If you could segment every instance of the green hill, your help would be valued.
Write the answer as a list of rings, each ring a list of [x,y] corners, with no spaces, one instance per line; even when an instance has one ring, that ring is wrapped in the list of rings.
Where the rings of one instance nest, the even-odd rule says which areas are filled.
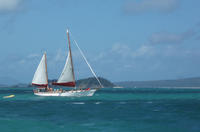
[[[78,87],[83,88],[84,88],[91,87],[89,88],[94,87],[100,87],[100,86],[97,80],[95,79],[97,78],[91,77],[90,78],[82,79],[76,81]],[[104,78],[99,77],[100,82],[101,82],[104,87],[112,87],[115,85],[113,83]]]

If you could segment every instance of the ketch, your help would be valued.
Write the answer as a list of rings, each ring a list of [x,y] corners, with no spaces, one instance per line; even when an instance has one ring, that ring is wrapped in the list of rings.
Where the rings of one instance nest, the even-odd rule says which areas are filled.
[[[74,97],[89,96],[93,96],[96,91],[100,88],[103,88],[103,86],[93,70],[82,51],[75,40],[74,41],[74,42],[81,54],[83,58],[87,64],[92,73],[98,82],[99,83],[99,87],[95,88],[87,88],[81,89],[76,87],[75,75],[74,70],[72,55],[70,39],[69,30],[67,30],[68,46],[69,49],[68,54],[65,65],[61,74],[57,82],[53,82],[52,85],[63,86],[70,87],[73,89],[67,90],[63,90],[62,88],[58,89],[54,89],[49,87],[48,77],[47,66],[47,61],[46,52],[44,53],[40,62],[36,70],[32,81],[32,85],[37,86],[37,88],[33,90],[35,95],[42,96],[65,96]]]

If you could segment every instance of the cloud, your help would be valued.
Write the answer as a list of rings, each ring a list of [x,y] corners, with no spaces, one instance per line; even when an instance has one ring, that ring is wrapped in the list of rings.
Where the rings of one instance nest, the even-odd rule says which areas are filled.
[[[142,0],[138,1],[130,1],[126,2],[124,6],[124,10],[126,13],[133,14],[142,13],[157,12],[166,13],[171,12],[177,9],[179,2],[179,0]]]
[[[146,45],[144,44],[142,45],[138,48],[134,50],[132,48],[125,44],[121,44],[117,43],[118,44],[114,44],[112,47],[110,52],[113,54],[116,54],[121,55],[119,56],[126,58],[124,57],[133,58],[142,56],[146,56],[153,55],[154,50],[152,46],[150,45]]]
[[[149,41],[152,44],[179,44],[184,42],[184,41],[189,39],[195,36],[198,33],[195,30],[191,29],[188,30],[188,31],[181,33],[175,33],[165,32],[167,31],[161,32],[153,33],[150,38]]]
[[[150,56],[154,55],[154,48],[152,46],[148,45],[142,45],[142,46],[138,48],[134,53],[133,51],[132,57],[136,57],[145,56]]]
[[[0,12],[9,12],[17,10],[20,6],[20,5],[23,0],[0,0]]]
[[[64,61],[66,56],[64,53],[66,52],[62,51],[62,49],[58,49],[54,57],[53,58],[55,62],[56,63],[60,61]]]
[[[15,26],[15,22],[19,14],[20,14],[25,10],[24,6],[25,2],[25,0],[0,0],[0,15],[2,19],[0,25],[0,31],[2,31],[7,30],[9,34],[13,31]]]
[[[42,55],[37,53],[33,53],[31,54],[30,54],[26,57],[30,59],[37,57],[40,57]]]
[[[163,44],[168,43],[181,43],[184,39],[184,38],[181,34],[177,34],[166,32],[160,32],[152,34],[152,36],[151,36],[149,41],[150,41],[151,44],[161,44],[165,43]]]
[[[174,72],[180,68],[176,67],[177,63],[181,67],[187,64],[182,70],[184,73],[187,69],[187,65],[191,66],[195,64],[200,64],[195,59],[200,57],[200,53],[198,48],[185,48],[180,46],[172,45],[166,45],[160,46],[147,44],[137,45],[139,46],[134,48],[130,45],[118,43],[112,45],[109,50],[105,50],[99,53],[95,53],[88,56],[87,57],[92,66],[97,73],[102,73],[99,75],[109,78],[119,79],[124,78],[125,80],[129,77],[137,79],[135,76],[139,77],[138,79],[144,79],[144,75],[147,79],[151,79],[151,76],[156,77],[162,77],[159,74],[171,72],[167,75],[174,74],[170,70]],[[31,81],[33,75],[39,63],[43,53],[31,53],[26,56],[17,54],[10,55],[4,59],[1,63],[2,64],[0,68],[1,73],[7,75],[12,76],[14,75],[19,76],[23,76],[20,81]],[[49,78],[55,78],[59,77],[64,65],[66,57],[65,52],[58,48],[57,52],[48,52],[47,57],[48,68]],[[89,71],[88,66],[84,63],[77,62],[77,57],[73,56],[75,67],[76,72],[79,78],[83,78],[91,75]],[[63,60],[61,62],[60,57],[63,56]],[[154,72],[158,74],[154,76]],[[164,69],[167,72],[163,72]]]
[[[93,61],[104,63],[103,62],[109,63],[114,61],[112,60],[123,60],[128,61],[126,60],[131,60],[135,59],[139,57],[146,57],[153,56],[155,53],[154,49],[155,50],[153,46],[148,44],[143,44],[138,47],[139,48],[134,49],[128,45],[119,43],[116,43],[112,45],[111,49],[107,51],[101,52],[100,53],[95,55],[96,56],[90,56],[95,58],[91,59]]]
[[[128,46],[124,44],[117,43],[113,45],[110,52],[112,53],[116,53],[122,56],[122,57],[126,57],[131,55],[132,53],[131,48]]]
[[[106,57],[107,54],[104,52],[100,52],[97,56],[92,59],[92,61],[97,61],[105,57]]]
[[[25,64],[26,62],[26,60],[20,60],[19,63],[21,64]]]

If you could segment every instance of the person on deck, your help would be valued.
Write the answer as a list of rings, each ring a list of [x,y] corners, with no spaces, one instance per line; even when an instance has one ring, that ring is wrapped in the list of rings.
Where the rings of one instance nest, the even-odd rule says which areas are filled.
[[[59,91],[62,93],[63,91],[61,87]]]

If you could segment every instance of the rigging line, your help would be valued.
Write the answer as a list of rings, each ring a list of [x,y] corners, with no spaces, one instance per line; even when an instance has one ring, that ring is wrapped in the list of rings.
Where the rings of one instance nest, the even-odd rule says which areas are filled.
[[[85,56],[82,51],[78,45],[78,42],[77,44],[76,40],[73,39],[73,40],[75,43],[75,44],[79,50],[82,56],[90,69],[92,73],[95,77],[102,88],[104,87],[97,76],[93,70],[91,66],[87,60]],[[71,35],[72,36],[71,32],[69,31]]]
[[[82,56],[89,67],[91,71],[95,77],[102,88],[103,88],[103,86],[100,81],[98,77],[96,75],[91,66],[88,62],[85,56],[80,48],[75,40],[74,41]]]

